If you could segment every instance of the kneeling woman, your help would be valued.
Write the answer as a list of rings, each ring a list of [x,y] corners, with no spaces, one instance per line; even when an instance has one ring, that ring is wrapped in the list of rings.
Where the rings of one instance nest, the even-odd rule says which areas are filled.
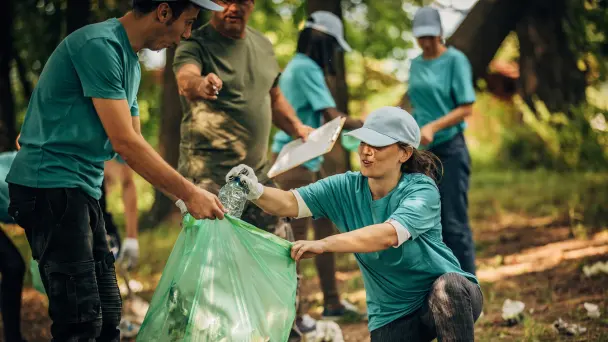
[[[363,127],[348,133],[361,141],[359,149],[361,172],[350,172],[326,178],[298,189],[287,191],[261,186],[251,168],[241,165],[230,171],[226,180],[238,177],[248,189],[248,198],[265,211],[276,216],[327,218],[334,222],[342,233],[315,241],[298,241],[293,245],[291,255],[296,260],[313,257],[324,252],[354,253],[362,273],[366,290],[371,340],[384,342],[401,341],[430,341],[436,337],[441,341],[474,341],[474,324],[481,312],[483,299],[476,277],[463,271],[453,253],[442,241],[440,197],[434,178],[438,174],[433,155],[416,150],[420,142],[420,130],[412,116],[401,108],[385,107],[370,114]]]

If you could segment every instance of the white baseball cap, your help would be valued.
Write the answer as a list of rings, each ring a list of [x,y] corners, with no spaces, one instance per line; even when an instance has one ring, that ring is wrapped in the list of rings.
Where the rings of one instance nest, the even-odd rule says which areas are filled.
[[[214,2],[210,0],[188,0],[192,3],[202,8],[213,11],[223,11],[224,9],[223,7]],[[178,0],[176,0],[151,0],[154,2],[174,2]]]
[[[339,17],[332,13],[327,11],[316,11],[310,15],[310,19],[305,23],[305,28],[312,28],[319,31],[327,34],[335,38],[343,49],[348,52],[353,51],[349,44],[345,41],[344,36],[344,29],[343,24]]]
[[[427,36],[438,37],[442,35],[442,27],[441,18],[439,13],[437,9],[427,6],[419,9],[416,13],[413,20],[412,29],[413,36],[417,38]]]
[[[415,148],[419,147],[421,138],[419,126],[411,114],[401,108],[395,107],[382,107],[369,114],[362,127],[345,134],[353,137],[371,146],[378,147],[388,146],[400,142],[411,146]]]

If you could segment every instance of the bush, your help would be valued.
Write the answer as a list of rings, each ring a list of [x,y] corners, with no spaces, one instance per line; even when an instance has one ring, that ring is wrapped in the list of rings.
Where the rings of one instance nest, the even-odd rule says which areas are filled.
[[[606,113],[588,103],[572,110],[567,117],[564,113],[550,113],[541,102],[535,102],[535,111],[531,110],[520,98],[516,98],[515,103],[522,113],[523,122],[519,125],[506,128],[502,131],[502,140],[498,159],[500,163],[518,168],[527,169],[546,168],[559,171],[576,170],[604,170],[608,168],[608,131],[605,126],[593,125],[594,120],[605,123]]]

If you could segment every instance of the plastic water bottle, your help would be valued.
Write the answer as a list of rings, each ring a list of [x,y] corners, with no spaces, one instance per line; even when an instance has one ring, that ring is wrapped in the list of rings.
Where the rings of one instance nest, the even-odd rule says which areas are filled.
[[[237,178],[230,182],[229,182],[220,189],[218,197],[231,216],[235,217],[240,218],[244,210],[247,199],[247,195],[245,189],[240,185],[240,181]]]

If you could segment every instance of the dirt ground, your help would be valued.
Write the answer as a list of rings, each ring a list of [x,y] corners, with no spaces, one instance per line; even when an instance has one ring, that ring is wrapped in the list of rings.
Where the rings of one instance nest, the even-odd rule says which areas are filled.
[[[478,274],[484,294],[484,314],[476,323],[476,341],[608,341],[608,273],[586,278],[581,268],[599,261],[608,261],[608,231],[584,238],[573,238],[569,227],[555,226],[541,220],[532,220],[521,222],[515,221],[490,223],[475,235],[478,251]],[[23,294],[22,325],[26,340],[33,342],[50,340],[50,321],[47,315],[47,299],[28,287]],[[365,297],[360,276],[352,260],[346,262],[339,260],[337,276],[342,295],[364,309]],[[501,307],[506,298],[523,301],[526,305],[524,322],[508,328],[501,320]],[[320,316],[322,298],[316,277],[305,279],[303,292],[307,294],[305,301],[313,318]],[[556,334],[550,326],[558,318],[584,326],[588,331],[580,336],[569,337]],[[342,324],[345,340],[351,342],[370,341],[366,323]],[[602,315],[599,319],[588,318],[582,304],[586,302],[598,304]]]

